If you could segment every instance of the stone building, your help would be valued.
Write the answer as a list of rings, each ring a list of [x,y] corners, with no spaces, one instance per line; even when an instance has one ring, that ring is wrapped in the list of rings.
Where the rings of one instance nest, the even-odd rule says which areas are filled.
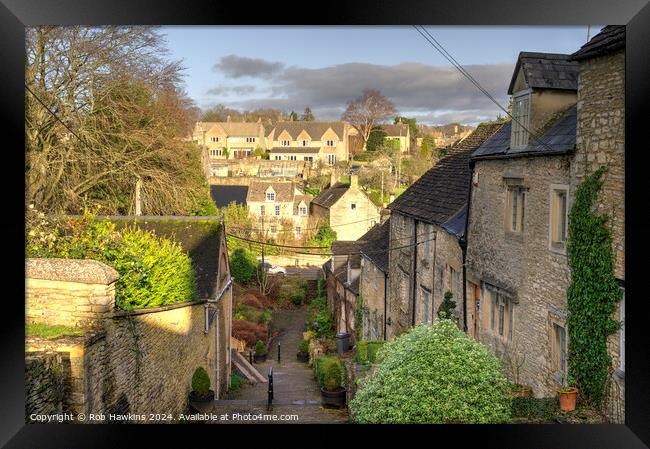
[[[361,256],[361,270],[359,292],[361,298],[362,336],[363,340],[386,340],[386,321],[388,302],[389,248],[390,226],[390,218],[376,225],[359,239],[363,242],[360,249]]]
[[[607,26],[570,58],[579,63],[577,110],[578,115],[576,145],[576,154],[571,167],[570,187],[573,191],[584,177],[604,164],[607,168],[596,204],[598,213],[608,215],[612,231],[613,252],[615,259],[615,275],[625,292],[625,103],[625,26]],[[612,359],[614,371],[613,380],[617,383],[618,402],[624,404],[625,352],[625,293],[614,317],[623,323],[622,330],[611,336],[608,345]],[[614,416],[616,407],[611,404],[610,414]]]
[[[463,317],[462,310],[463,287],[462,279],[463,253],[460,242],[464,234],[464,219],[466,212],[470,180],[469,161],[472,152],[502,127],[503,123],[481,125],[452,151],[389,205],[391,212],[389,233],[390,237],[389,270],[390,275],[388,307],[386,321],[386,338],[398,335],[416,324],[432,322],[446,292],[450,290],[457,305],[457,317],[462,324]]]
[[[337,234],[337,239],[351,241],[358,239],[371,228],[380,221],[380,210],[358,186],[358,176],[354,174],[350,175],[350,184],[338,182],[336,175],[332,173],[329,187],[323,190],[311,203],[311,212],[314,217],[330,225]]]
[[[385,134],[384,139],[387,141],[391,141],[396,142],[401,152],[410,153],[411,138],[409,125],[401,122],[394,124],[384,124],[378,125]]]
[[[256,148],[266,149],[265,129],[261,122],[228,122],[197,122],[192,133],[192,140],[198,143],[207,153],[209,161],[228,159],[243,159],[252,157]]]
[[[299,239],[308,225],[311,196],[301,191],[294,181],[258,181],[252,180],[250,184],[246,195],[246,203],[250,212],[259,219],[260,225],[264,224],[264,230],[270,237],[274,237],[281,233],[290,234]]]

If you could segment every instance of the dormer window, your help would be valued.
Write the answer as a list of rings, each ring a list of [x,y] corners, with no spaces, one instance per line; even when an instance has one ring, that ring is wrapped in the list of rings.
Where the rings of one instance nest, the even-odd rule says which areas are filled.
[[[302,204],[300,204],[299,208],[298,208],[300,217],[301,216],[306,216],[307,214],[307,209],[306,205]]]
[[[308,140],[302,140],[301,143],[303,147],[308,147],[310,143],[310,141]]]
[[[256,138],[254,137],[246,137],[246,142],[249,143],[254,143],[256,140]]]
[[[276,196],[274,191],[270,188],[266,191],[266,201],[275,201]]]
[[[289,147],[290,145],[290,141],[288,140],[282,140],[281,143],[281,145],[285,147]]]
[[[326,140],[326,146],[329,147],[334,147],[335,145],[335,144],[334,140]]]
[[[511,148],[516,149],[525,148],[528,144],[529,137],[527,129],[529,129],[530,117],[530,92],[524,92],[513,95],[513,112],[511,144]]]

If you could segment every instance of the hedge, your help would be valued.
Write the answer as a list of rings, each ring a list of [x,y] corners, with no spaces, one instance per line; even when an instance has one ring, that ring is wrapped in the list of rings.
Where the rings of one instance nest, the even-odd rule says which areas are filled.
[[[338,365],[340,369],[341,377],[341,385],[345,385],[345,376],[342,374],[345,373],[345,367],[342,362],[338,357],[334,356],[320,356],[316,361],[315,368],[316,366],[316,379],[320,387],[325,387],[328,373],[336,371],[330,367],[333,365]]]
[[[356,362],[361,363],[374,363],[376,360],[376,356],[379,349],[387,342],[380,340],[362,340],[357,342]]]
[[[450,320],[439,320],[430,325],[420,325],[386,343],[378,352],[376,368],[365,378],[359,380],[359,389],[350,404],[352,422],[359,423],[506,423],[511,421],[511,401],[509,385],[503,374],[499,360],[487,347],[475,341],[464,333]]]

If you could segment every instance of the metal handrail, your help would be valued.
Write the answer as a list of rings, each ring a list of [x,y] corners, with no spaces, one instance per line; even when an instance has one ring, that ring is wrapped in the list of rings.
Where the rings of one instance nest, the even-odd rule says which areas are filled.
[[[273,369],[272,365],[269,369],[268,378],[268,393],[267,404],[267,408],[269,411],[272,407],[273,395]]]

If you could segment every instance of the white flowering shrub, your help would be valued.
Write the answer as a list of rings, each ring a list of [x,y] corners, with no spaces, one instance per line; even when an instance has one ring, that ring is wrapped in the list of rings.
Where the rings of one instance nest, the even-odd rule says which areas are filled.
[[[502,372],[500,361],[487,347],[477,342],[464,333],[450,320],[440,320],[431,325],[420,325],[384,345],[379,351],[377,368],[370,375],[359,382],[359,389],[350,404],[352,422],[359,423],[508,423],[511,418],[511,400],[507,381]]]

